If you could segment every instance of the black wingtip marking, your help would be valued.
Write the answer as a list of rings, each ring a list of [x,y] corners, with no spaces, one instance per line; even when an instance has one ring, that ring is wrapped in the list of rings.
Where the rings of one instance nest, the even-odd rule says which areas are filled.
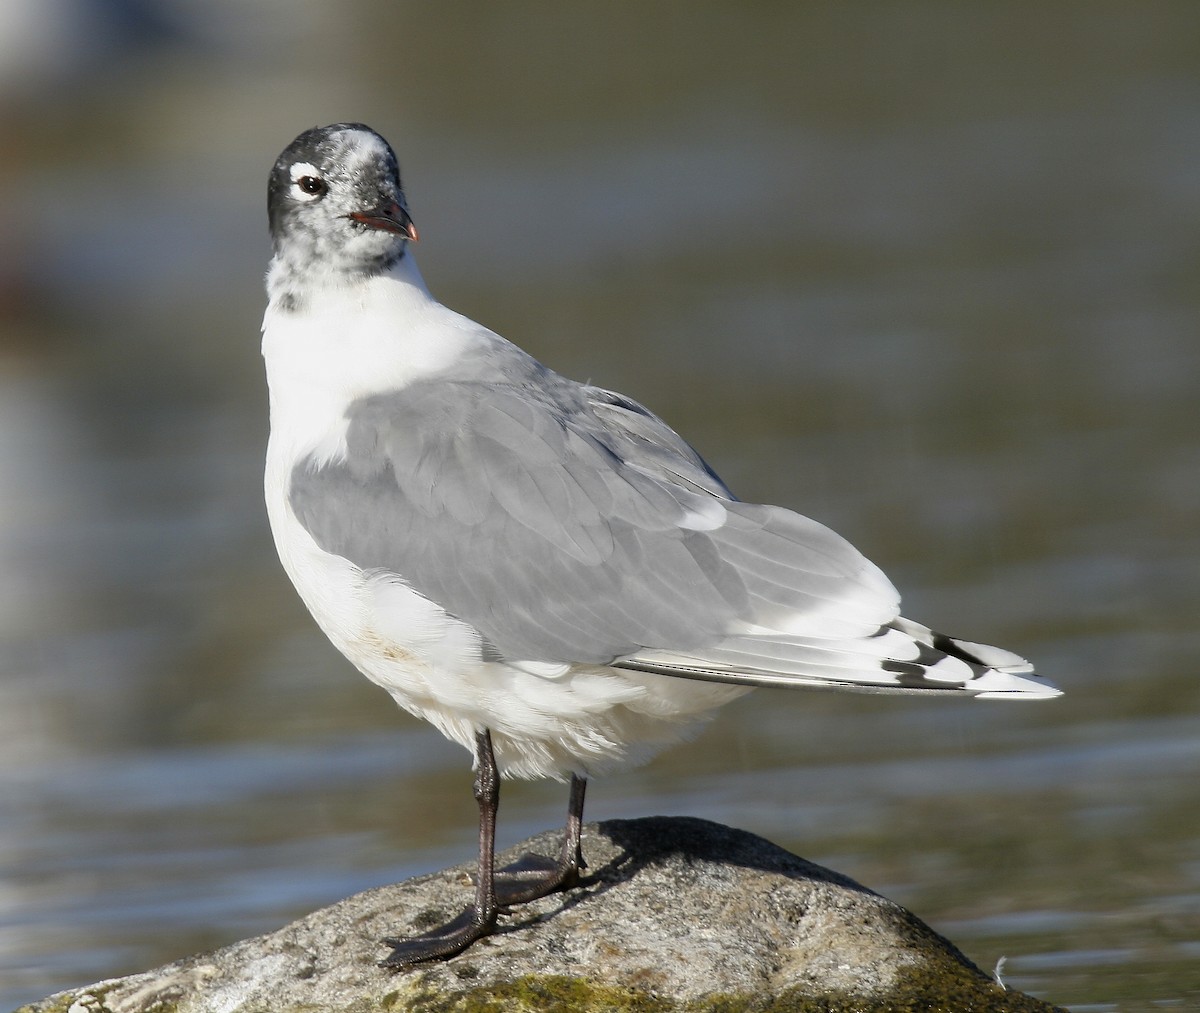
[[[921,651],[917,661],[900,661],[892,659],[885,659],[880,662],[881,670],[893,676],[900,687],[911,689],[947,689],[960,690],[964,687],[930,679],[925,674],[926,668],[937,661],[941,652],[936,652],[927,645],[920,645]]]
[[[946,655],[957,658],[973,665],[988,667],[984,661],[966,650],[962,643],[942,633],[933,632],[932,647]]]

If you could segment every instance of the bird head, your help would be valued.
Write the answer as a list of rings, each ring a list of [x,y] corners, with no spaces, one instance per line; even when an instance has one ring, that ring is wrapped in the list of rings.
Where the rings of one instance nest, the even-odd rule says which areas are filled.
[[[323,276],[359,277],[382,273],[404,254],[408,243],[419,238],[405,202],[396,156],[384,138],[364,124],[339,123],[304,131],[281,153],[271,172],[268,190],[268,211],[276,262],[285,262],[290,274],[313,279]]]

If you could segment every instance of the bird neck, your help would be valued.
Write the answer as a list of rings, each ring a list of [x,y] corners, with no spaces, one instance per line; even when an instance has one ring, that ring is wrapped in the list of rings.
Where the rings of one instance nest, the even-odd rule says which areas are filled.
[[[281,313],[307,312],[312,303],[328,295],[353,292],[366,286],[376,279],[388,277],[416,286],[427,296],[428,292],[406,242],[399,242],[391,256],[365,267],[328,266],[329,261],[307,256],[297,258],[277,251],[270,263],[266,278],[269,308]]]

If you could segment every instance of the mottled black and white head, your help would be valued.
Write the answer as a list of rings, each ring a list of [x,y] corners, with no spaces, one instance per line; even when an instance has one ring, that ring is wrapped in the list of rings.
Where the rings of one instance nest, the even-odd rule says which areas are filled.
[[[274,253],[269,281],[274,295],[289,295],[293,303],[308,286],[343,283],[383,273],[404,255],[408,242],[418,238],[404,199],[397,160],[387,141],[365,124],[339,123],[304,131],[281,153],[271,172],[268,191],[268,209]]]

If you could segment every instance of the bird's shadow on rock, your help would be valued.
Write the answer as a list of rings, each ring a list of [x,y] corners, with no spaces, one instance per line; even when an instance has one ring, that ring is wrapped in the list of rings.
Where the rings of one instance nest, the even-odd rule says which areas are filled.
[[[514,910],[512,919],[500,929],[501,933],[519,930],[533,923],[547,920],[633,881],[646,870],[678,861],[684,864],[731,865],[779,875],[792,879],[826,883],[866,895],[880,896],[850,878],[803,859],[754,834],[698,818],[654,816],[630,820],[611,820],[591,825],[585,840],[585,859],[589,837],[595,842],[596,835],[606,838],[616,852],[582,876],[576,886],[558,895],[560,903],[551,910],[520,918],[523,909]]]
[[[687,862],[705,862],[717,865],[732,865],[785,876],[789,878],[821,881],[868,894],[874,893],[850,878],[801,858],[757,835],[699,818],[659,816],[630,820],[610,820],[597,825],[598,830],[621,850],[620,854],[595,872],[596,878],[612,878],[616,882],[632,879],[645,868],[679,858]]]

